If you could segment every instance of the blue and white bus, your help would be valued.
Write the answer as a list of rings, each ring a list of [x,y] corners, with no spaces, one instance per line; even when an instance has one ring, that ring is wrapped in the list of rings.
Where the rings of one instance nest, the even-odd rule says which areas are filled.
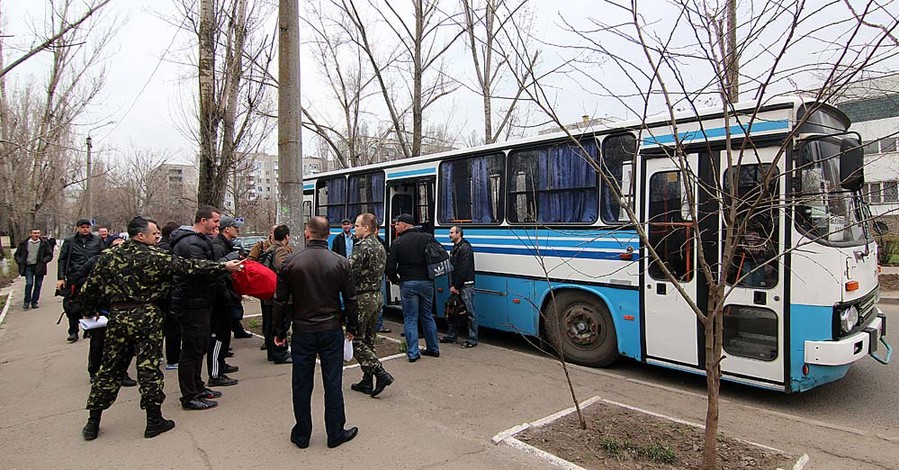
[[[476,309],[480,326],[538,337],[547,337],[547,321],[558,321],[562,329],[553,340],[573,363],[603,367],[620,357],[701,374],[705,364],[704,329],[688,303],[650,256],[635,227],[643,227],[649,244],[699,309],[708,307],[709,287],[697,268],[697,244],[702,243],[706,261],[728,279],[722,369],[723,379],[788,392],[800,392],[843,377],[852,363],[869,355],[886,364],[891,351],[885,339],[887,318],[879,310],[876,248],[859,190],[863,182],[860,143],[849,131],[849,119],[835,107],[794,97],[738,105],[727,119],[719,110],[679,115],[673,123],[666,117],[577,131],[573,137],[560,133],[313,175],[304,182],[306,212],[329,217],[337,234],[341,219],[372,211],[383,222],[406,212],[449,249],[449,227],[459,225],[474,248],[476,263]],[[773,201],[768,210],[754,212],[732,262],[724,267],[722,243],[728,219],[714,190],[732,185],[746,201]],[[739,167],[727,167],[726,135],[735,149],[743,149]],[[438,316],[449,293],[444,279],[438,279],[436,306]],[[630,206],[638,221],[635,225],[621,206]],[[384,223],[382,235],[393,238],[389,223]],[[592,159],[606,176],[602,178],[587,159]],[[683,150],[677,159],[671,157],[674,145]],[[397,289],[392,290],[390,302],[398,304]]]

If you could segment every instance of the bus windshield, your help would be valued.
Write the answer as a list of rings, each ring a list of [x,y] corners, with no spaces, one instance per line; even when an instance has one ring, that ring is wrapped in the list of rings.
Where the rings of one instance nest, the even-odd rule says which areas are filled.
[[[863,226],[864,221],[859,211],[856,199],[858,195],[843,189],[840,185],[840,173],[839,162],[842,138],[837,137],[829,137],[805,142],[800,149],[798,175],[797,222],[802,232],[811,239],[820,243],[844,246],[863,244],[866,238]]]

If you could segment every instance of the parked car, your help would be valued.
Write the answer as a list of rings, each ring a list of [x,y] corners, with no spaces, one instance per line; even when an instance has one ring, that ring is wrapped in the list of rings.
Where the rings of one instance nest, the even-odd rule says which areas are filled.
[[[234,246],[235,250],[245,254],[249,253],[250,250],[257,242],[268,239],[266,235],[255,234],[246,235],[237,237],[234,242]]]

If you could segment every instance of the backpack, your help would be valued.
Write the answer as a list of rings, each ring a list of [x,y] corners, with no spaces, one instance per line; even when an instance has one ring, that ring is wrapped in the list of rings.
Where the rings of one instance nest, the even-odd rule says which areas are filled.
[[[266,267],[274,272],[275,271],[274,264],[274,251],[273,247],[268,248],[270,249],[264,251],[259,257],[258,262],[259,263]]]
[[[428,267],[428,274],[430,279],[434,279],[446,275],[452,271],[452,266],[450,262],[450,255],[438,241],[433,236],[429,236],[428,242],[425,248],[425,256]]]

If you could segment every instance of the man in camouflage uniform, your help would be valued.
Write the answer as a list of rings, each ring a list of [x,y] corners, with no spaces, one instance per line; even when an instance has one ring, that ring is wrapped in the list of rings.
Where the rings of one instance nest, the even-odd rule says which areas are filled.
[[[130,360],[125,348],[133,344],[136,354],[141,397],[140,406],[147,411],[147,425],[144,437],[150,438],[174,428],[174,421],[162,418],[160,409],[165,397],[163,390],[163,376],[160,370],[163,317],[158,305],[170,290],[173,273],[188,275],[204,274],[208,275],[241,269],[240,261],[221,263],[202,260],[187,260],[155,247],[159,231],[156,222],[143,217],[135,217],[128,225],[129,241],[105,251],[100,256],[93,271],[82,289],[82,296],[88,311],[96,311],[96,306],[102,298],[111,303],[102,365],[92,386],[86,407],[90,413],[88,421],[82,431],[85,441],[97,438],[102,411],[113,404],[120,388],[120,379]]]
[[[375,215],[371,213],[363,213],[355,219],[355,236],[358,241],[349,258],[349,262],[356,284],[359,333],[353,339],[354,357],[359,363],[363,371],[363,378],[359,383],[350,385],[352,390],[368,394],[374,398],[395,380],[383,367],[375,352],[375,338],[378,315],[382,306],[382,294],[381,290],[387,255],[385,249],[378,239],[378,227]],[[374,376],[378,381],[373,385]]]

